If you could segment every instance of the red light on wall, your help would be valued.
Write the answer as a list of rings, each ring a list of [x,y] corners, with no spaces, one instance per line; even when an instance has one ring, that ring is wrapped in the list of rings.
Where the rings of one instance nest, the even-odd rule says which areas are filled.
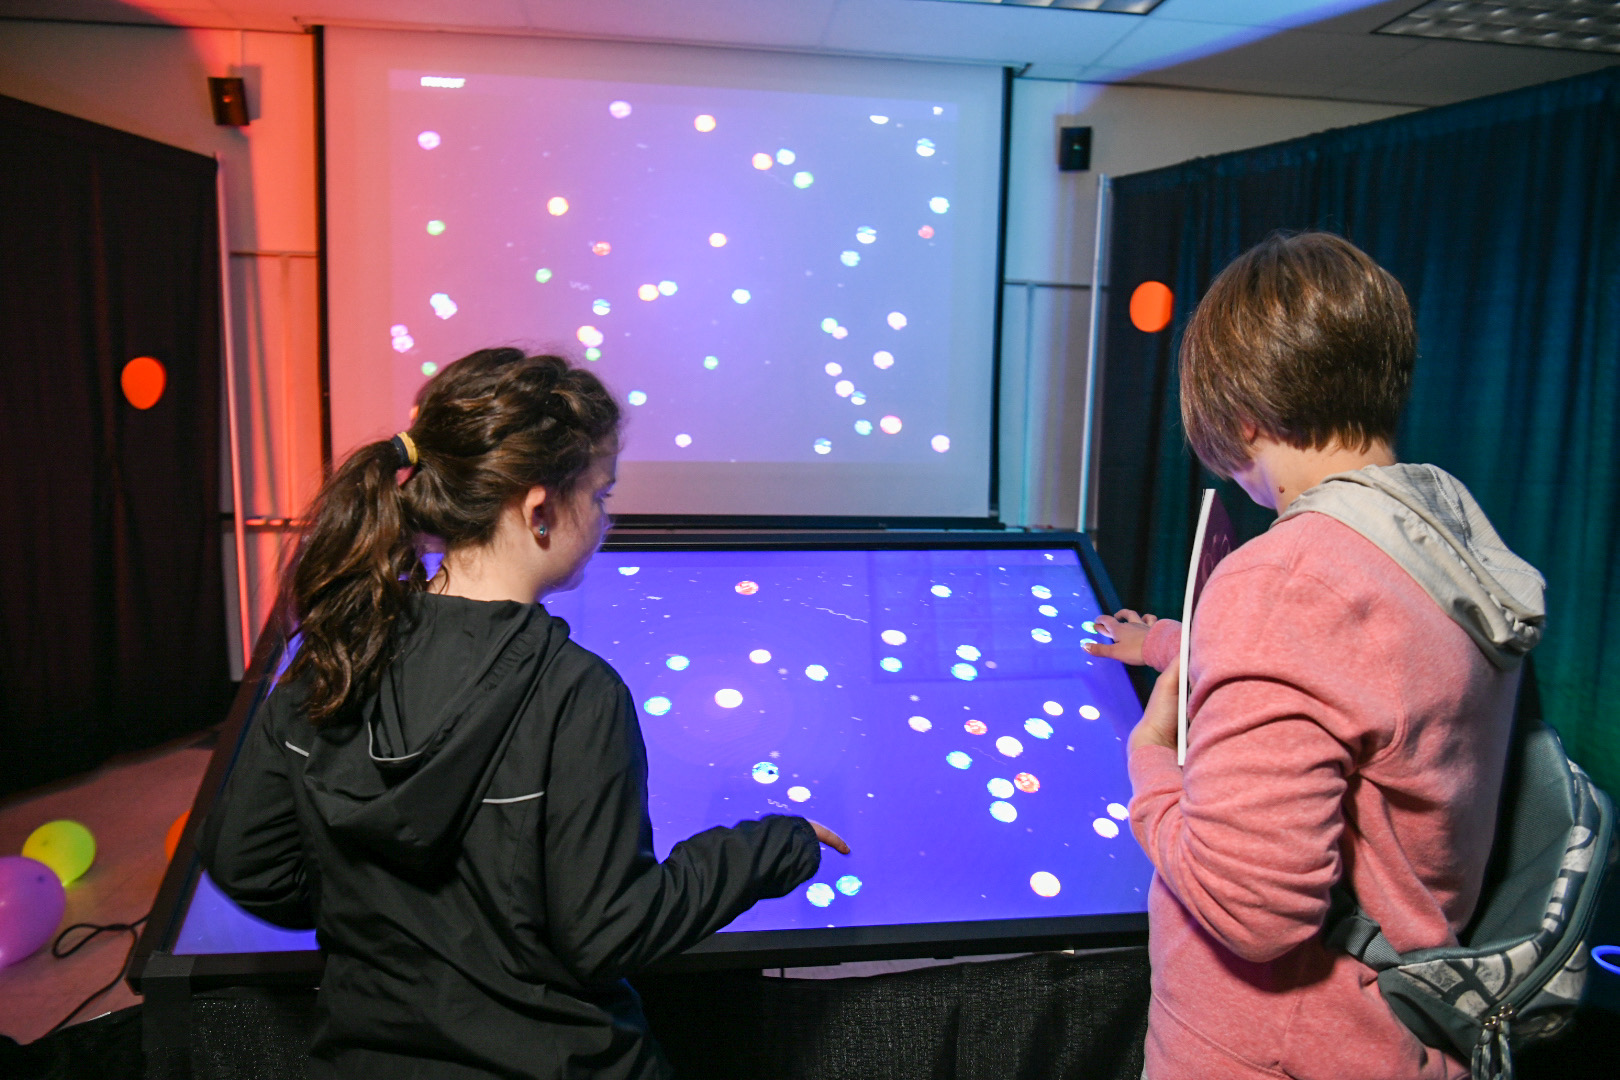
[[[135,358],[126,364],[121,374],[121,385],[125,397],[135,409],[144,410],[151,408],[162,398],[166,385],[166,369],[156,358],[142,356]]]
[[[1156,333],[1169,325],[1172,317],[1173,293],[1167,286],[1159,282],[1150,280],[1142,283],[1133,291],[1130,302],[1130,318],[1136,328],[1146,333]]]

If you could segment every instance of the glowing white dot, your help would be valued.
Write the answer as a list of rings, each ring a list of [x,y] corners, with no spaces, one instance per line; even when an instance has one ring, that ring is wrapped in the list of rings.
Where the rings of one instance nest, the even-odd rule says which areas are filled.
[[[1084,631],[1088,633],[1097,633],[1098,631],[1096,624],[1089,620],[1082,622],[1081,626]]]
[[[950,204],[948,198],[937,196],[930,199],[928,204],[931,211],[937,214],[944,214],[949,210]]]
[[[990,805],[990,813],[996,820],[1006,823],[1010,823],[1017,819],[1017,810],[1012,804],[998,799]]]
[[[892,673],[900,671],[903,665],[901,660],[894,657],[886,657],[881,660],[879,665],[884,671]]]
[[[851,395],[849,399],[852,404],[859,406],[863,405],[867,402],[867,397],[864,392],[857,390]]]
[[[1014,786],[1008,779],[998,777],[990,780],[987,784],[988,791],[997,799],[1007,799],[1012,797],[1015,791]]]
[[[420,133],[417,138],[418,143],[421,148],[425,150],[431,150],[438,147],[441,143],[441,137],[436,131],[427,130]]]
[[[889,326],[896,330],[903,329],[908,323],[908,318],[902,313],[897,311],[889,313],[886,319]]]
[[[977,675],[977,670],[972,664],[966,663],[957,663],[952,666],[951,670],[951,674],[956,678],[963,681],[972,681],[976,679]]]
[[[914,730],[920,732],[928,732],[933,726],[930,720],[919,715],[908,718],[908,725]]]
[[[860,255],[857,251],[849,250],[841,252],[840,259],[843,264],[848,267],[855,267],[860,261]]]
[[[713,370],[718,367],[719,362],[717,357],[711,355],[704,358],[704,365],[706,369]]]
[[[1023,745],[1019,740],[1011,736],[1002,736],[996,740],[996,748],[1002,754],[1011,758],[1019,756],[1023,750]]]
[[[669,698],[662,696],[648,698],[643,704],[644,711],[650,715],[659,716],[667,714],[672,709],[672,703]]]
[[[629,102],[621,100],[617,100],[609,103],[608,110],[611,116],[616,119],[623,119],[631,115],[632,107]]]
[[[409,333],[408,328],[405,324],[396,324],[390,327],[390,336],[401,336]]]
[[[944,111],[943,107],[938,106],[934,106],[932,109],[933,115],[942,115]]]
[[[835,362],[829,362],[824,367],[824,371],[830,376],[838,376],[842,374],[843,370],[841,365]]]
[[[774,161],[771,155],[764,153],[755,153],[752,157],[751,161],[754,168],[762,171],[770,169],[773,165]]]
[[[834,386],[835,393],[841,397],[849,397],[854,391],[854,384],[849,380],[839,380]]]
[[[815,906],[824,908],[831,904],[835,896],[833,889],[825,883],[818,882],[811,885],[806,889],[806,899]]]
[[[708,242],[711,247],[717,248],[724,247],[728,241],[726,234],[719,232],[712,232],[708,238]]]
[[[950,450],[951,443],[949,437],[940,433],[931,438],[930,445],[933,450],[939,453],[944,453]]]
[[[632,390],[626,394],[626,399],[629,404],[633,406],[639,406],[645,404],[648,399],[645,392],[638,390]]]
[[[791,149],[782,148],[777,151],[775,156],[776,162],[784,166],[793,164],[796,160],[796,155]]]
[[[689,667],[691,662],[689,658],[682,655],[672,655],[666,659],[666,667],[674,671],[681,671],[685,670]]]
[[[1062,715],[1063,711],[1063,706],[1057,701],[1048,700],[1042,705],[1043,710],[1048,716],[1057,717]]]
[[[423,375],[430,376],[434,375],[438,369],[437,364],[431,361],[423,362],[420,369]]]
[[[894,629],[881,631],[880,637],[887,644],[894,646],[899,646],[905,644],[908,639],[906,634],[902,631]]]
[[[1029,734],[1040,739],[1049,739],[1054,732],[1052,725],[1043,719],[1037,718],[1031,718],[1025,721],[1024,728]]]
[[[918,155],[926,158],[934,155],[936,151],[936,146],[932,140],[926,138],[922,138],[917,141],[916,147],[916,151]]]
[[[446,293],[433,293],[428,300],[437,317],[443,320],[451,318],[459,310],[457,305]]]
[[[890,118],[885,115],[873,114],[869,116],[869,120],[873,123],[879,125],[887,124]]]
[[[959,751],[952,751],[946,755],[946,761],[953,767],[959,769],[967,769],[972,763],[972,758],[966,753]]]
[[[546,206],[548,213],[554,216],[561,216],[567,213],[569,209],[569,204],[567,199],[561,196],[554,196],[548,200]]]
[[[397,352],[404,353],[409,351],[414,345],[414,339],[408,334],[401,334],[392,338],[392,346]]]
[[[1030,879],[1030,886],[1037,895],[1047,898],[1055,897],[1061,891],[1061,885],[1057,876],[1045,871],[1041,871],[1032,875]]]
[[[598,299],[593,302],[592,307],[593,313],[600,316],[608,314],[611,310],[611,306],[610,302],[604,299]]]
[[[751,298],[751,294],[748,290],[739,288],[735,290],[731,293],[731,297],[735,303],[740,305],[748,303]]]
[[[801,786],[793,786],[788,789],[786,793],[788,798],[792,801],[801,803],[806,801],[811,798],[811,792],[807,787]]]
[[[1120,830],[1116,822],[1108,818],[1099,817],[1095,819],[1092,824],[1093,829],[1101,836],[1107,839],[1112,839],[1118,837]]]
[[[846,327],[839,325],[834,328],[831,332],[832,336],[838,340],[842,340],[847,337],[849,332]]]
[[[963,659],[971,661],[976,661],[980,659],[982,654],[979,649],[971,645],[961,645],[955,651],[957,656]]]
[[[1038,607],[1038,612],[1042,615],[1048,617],[1054,617],[1058,615],[1058,610],[1055,606],[1048,604],[1043,604]]]
[[[743,702],[743,696],[739,691],[729,688],[724,688],[714,693],[714,702],[722,708],[730,709],[738,707]]]
[[[863,226],[857,229],[856,236],[857,241],[863,244],[870,244],[874,242],[876,238],[876,230],[869,226]]]
[[[856,895],[862,887],[863,883],[859,878],[853,875],[845,875],[838,878],[835,884],[839,892],[852,897]]]
[[[872,434],[873,426],[870,421],[863,419],[855,421],[854,427],[857,433],[864,436]]]
[[[550,281],[553,276],[552,271],[548,268],[538,268],[535,274],[535,280],[539,283],[544,284]]]
[[[768,663],[772,658],[772,654],[767,650],[762,648],[753,650],[748,655],[749,660],[756,664],[763,664]]]
[[[780,775],[780,768],[772,761],[762,761],[752,766],[751,773],[753,779],[762,784],[768,784],[776,782]]]
[[[633,576],[639,572],[640,566],[620,566],[617,571],[624,576]]]
[[[677,292],[678,288],[677,283],[669,279],[658,282],[657,289],[662,296],[672,296]]]
[[[793,178],[793,183],[795,187],[802,190],[808,188],[814,181],[813,174],[807,171],[796,172]]]
[[[899,433],[902,428],[902,422],[898,416],[892,415],[885,415],[879,422],[879,427],[884,433],[892,435]]]
[[[590,347],[596,347],[601,345],[605,339],[603,333],[594,326],[582,325],[576,332],[577,339],[583,344]]]
[[[808,666],[804,670],[804,674],[813,681],[825,681],[829,676],[829,672],[827,668],[818,664],[813,664]]]
[[[1124,821],[1129,817],[1129,810],[1125,805],[1117,802],[1112,802],[1107,805],[1106,809],[1109,815],[1117,820]]]
[[[832,317],[828,317],[821,320],[820,326],[821,330],[825,333],[831,334],[839,325],[837,319]]]
[[[1042,628],[1036,628],[1031,630],[1031,636],[1036,642],[1043,643],[1050,643],[1053,639],[1051,632]]]
[[[677,446],[683,448],[690,446],[693,440],[689,434],[681,433],[674,436],[674,441]]]
[[[708,114],[701,114],[694,118],[694,126],[697,131],[704,133],[712,132],[716,128],[717,124],[715,117]]]
[[[1036,585],[1031,587],[1031,592],[1033,596],[1039,599],[1050,599],[1053,595],[1050,589],[1043,585]]]
[[[885,350],[881,350],[873,354],[873,362],[876,367],[885,370],[893,366],[895,359],[891,352]]]
[[[946,598],[952,596],[952,591],[948,586],[941,584],[931,586],[930,591],[935,597]]]
[[[817,438],[813,445],[814,452],[820,455],[825,455],[830,453],[832,448],[832,444],[830,440],[826,438]]]
[[[1100,718],[1100,711],[1095,707],[1091,705],[1083,705],[1078,708],[1079,715],[1088,720],[1096,720]]]

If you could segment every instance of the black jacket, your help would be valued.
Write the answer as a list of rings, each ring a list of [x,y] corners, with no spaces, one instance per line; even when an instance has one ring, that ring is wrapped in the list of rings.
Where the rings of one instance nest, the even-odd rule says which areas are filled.
[[[466,1078],[667,1077],[671,1071],[648,1034],[637,996],[622,977],[709,936],[761,899],[783,895],[814,874],[821,855],[812,828],[802,818],[773,816],[705,832],[678,845],[661,865],[653,856],[647,807],[645,750],[630,693],[608,664],[568,639],[568,626],[535,605],[423,595],[377,694],[340,720],[315,728],[303,718],[297,684],[278,687],[260,709],[221,798],[202,830],[201,857],[217,884],[245,910],[285,927],[315,928],[327,958],[310,1070],[313,1077]]]

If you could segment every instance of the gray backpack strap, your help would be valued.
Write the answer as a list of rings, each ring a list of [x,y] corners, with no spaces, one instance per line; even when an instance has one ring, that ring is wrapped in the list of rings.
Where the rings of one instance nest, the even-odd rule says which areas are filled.
[[[1333,911],[1327,922],[1329,929],[1325,942],[1328,946],[1350,954],[1375,971],[1381,972],[1399,966],[1401,958],[1384,936],[1378,923],[1364,913],[1348,891],[1341,884],[1334,888]]]

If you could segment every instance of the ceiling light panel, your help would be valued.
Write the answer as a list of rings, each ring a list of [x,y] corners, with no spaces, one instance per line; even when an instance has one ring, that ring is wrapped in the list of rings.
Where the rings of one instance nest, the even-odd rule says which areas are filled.
[[[947,2],[1000,4],[1004,6],[1019,6],[1086,11],[1097,11],[1126,14],[1146,15],[1159,5],[1163,0],[949,0]]]
[[[1494,3],[1477,0],[1433,0],[1379,29],[1378,33],[1569,50],[1620,53],[1620,0],[1500,0]]]

